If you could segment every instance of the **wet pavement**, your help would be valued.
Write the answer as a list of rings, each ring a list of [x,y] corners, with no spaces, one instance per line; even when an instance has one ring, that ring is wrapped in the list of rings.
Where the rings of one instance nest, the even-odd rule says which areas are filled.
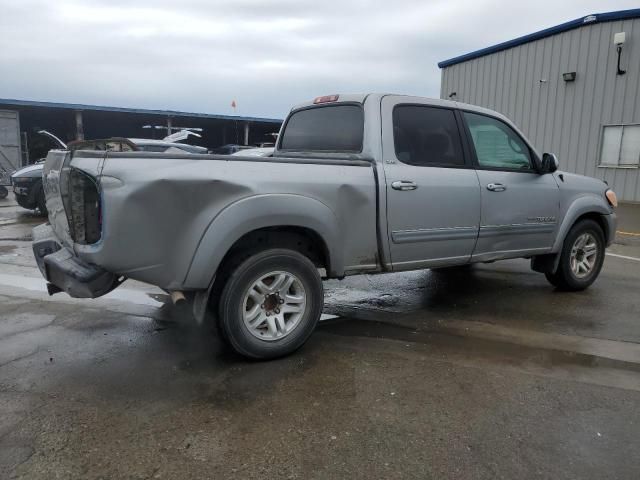
[[[285,359],[263,363],[249,362],[223,349],[213,329],[184,322],[159,289],[131,281],[102,299],[87,301],[47,295],[27,242],[30,227],[43,219],[0,200],[0,478],[48,479],[57,478],[341,478],[573,478],[578,479],[639,478],[640,462],[640,243],[626,236],[610,249],[601,277],[589,291],[569,294],[555,291],[541,275],[531,272],[526,261],[518,260],[477,266],[471,269],[354,277],[326,283],[326,312],[339,317],[324,321],[304,349]]]

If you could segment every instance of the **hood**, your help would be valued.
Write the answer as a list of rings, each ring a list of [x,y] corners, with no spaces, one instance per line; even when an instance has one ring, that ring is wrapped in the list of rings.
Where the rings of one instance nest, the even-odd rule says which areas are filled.
[[[609,187],[606,183],[601,180],[595,178],[562,171],[556,171],[554,174],[561,189],[579,190],[591,193],[603,194]]]
[[[44,163],[35,163],[37,164],[30,165],[14,172],[11,175],[12,178],[23,177],[38,177],[42,175],[42,172]]]

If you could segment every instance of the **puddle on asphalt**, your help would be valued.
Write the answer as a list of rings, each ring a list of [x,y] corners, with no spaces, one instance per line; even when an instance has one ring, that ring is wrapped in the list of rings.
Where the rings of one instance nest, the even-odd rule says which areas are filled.
[[[17,250],[17,246],[13,245],[0,245],[0,257],[18,257],[19,255],[18,253],[14,253],[15,250]]]
[[[140,305],[155,307],[159,308],[169,303],[170,299],[169,295],[165,293],[144,291],[124,288],[118,288],[101,298],[107,300],[115,300]],[[47,293],[46,282],[40,278],[6,274],[0,274],[0,285],[22,288],[27,290],[44,293]],[[322,314],[320,320],[323,321],[337,318],[337,315],[327,314]],[[56,295],[49,298],[52,301],[58,301],[62,299]],[[66,295],[62,293],[59,295]]]
[[[12,218],[0,220],[0,226],[4,226],[15,225],[23,224],[30,225],[38,223],[44,223],[43,218],[39,217],[25,217],[21,218]]]
[[[160,307],[166,303],[159,298],[164,296],[142,291],[123,288],[119,288],[100,298],[117,300],[145,306]],[[47,292],[46,283],[44,279],[33,277],[28,277],[16,275],[0,274],[0,285],[22,288],[27,290],[45,293]],[[50,300],[57,301],[54,295]]]
[[[361,337],[380,340],[391,340],[405,343],[406,347],[413,345],[423,345],[433,354],[444,360],[477,366],[481,368],[482,362],[489,362],[515,368],[525,369],[533,373],[640,391],[640,362],[609,357],[598,347],[590,352],[548,348],[514,343],[497,338],[483,338],[454,333],[436,328],[419,328],[380,321],[343,317],[336,320],[325,323],[319,327],[319,331],[345,337]],[[602,341],[607,344],[624,342]],[[585,339],[591,341],[596,339]]]

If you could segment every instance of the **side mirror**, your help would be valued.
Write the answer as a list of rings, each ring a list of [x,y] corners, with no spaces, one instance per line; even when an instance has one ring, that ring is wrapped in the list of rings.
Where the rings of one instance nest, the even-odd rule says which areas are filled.
[[[558,168],[559,164],[558,160],[555,154],[551,153],[544,153],[542,157],[541,166],[541,172],[542,174],[555,172]]]

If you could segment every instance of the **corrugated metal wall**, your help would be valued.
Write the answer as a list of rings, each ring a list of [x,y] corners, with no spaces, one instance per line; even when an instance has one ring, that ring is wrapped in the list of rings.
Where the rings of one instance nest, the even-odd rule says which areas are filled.
[[[0,110],[0,185],[7,185],[10,183],[9,174],[18,169],[22,165],[20,136],[20,123],[18,111]]]
[[[441,98],[448,98],[451,92],[455,92],[458,101],[487,107],[505,114],[521,128],[540,152],[552,152],[557,154],[561,164],[561,169],[606,180],[622,200],[640,202],[640,170],[636,168],[598,168],[602,125],[640,123],[640,18],[588,25],[506,50],[447,67],[442,70]],[[626,31],[626,41],[623,48],[622,68],[627,70],[626,75],[616,75],[617,52],[613,42],[614,33]],[[562,78],[562,72],[577,72],[576,82],[565,83]]]

